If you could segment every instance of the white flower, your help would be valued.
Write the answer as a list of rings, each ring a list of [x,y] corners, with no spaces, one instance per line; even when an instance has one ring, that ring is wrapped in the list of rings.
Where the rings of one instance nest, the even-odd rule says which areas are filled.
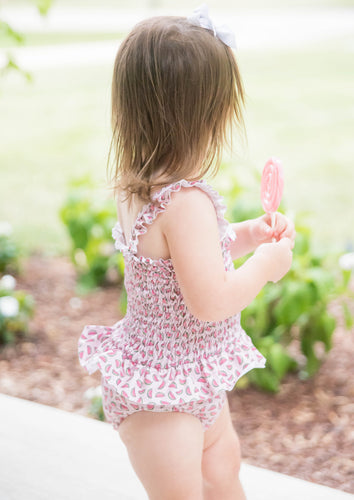
[[[341,269],[349,271],[354,270],[354,252],[350,252],[352,253],[347,253],[342,255],[339,259],[339,265],[341,268]]]
[[[90,400],[94,398],[95,397],[100,397],[102,396],[102,392],[101,387],[100,385],[96,387],[92,387],[85,391],[84,396],[87,400]]]
[[[10,223],[6,221],[0,221],[0,236],[10,236],[12,233],[12,227]]]
[[[16,285],[16,279],[12,276],[8,274],[2,277],[0,281],[0,289],[7,290],[14,290]]]
[[[0,297],[0,314],[5,317],[14,317],[18,315],[19,311],[19,304],[18,300],[14,297],[10,296],[3,296],[5,297]]]

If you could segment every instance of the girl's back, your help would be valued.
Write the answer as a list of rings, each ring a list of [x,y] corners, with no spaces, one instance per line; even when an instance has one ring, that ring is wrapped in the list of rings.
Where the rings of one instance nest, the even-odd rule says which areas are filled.
[[[153,259],[157,259],[161,258],[166,259],[170,258],[170,255],[167,243],[162,231],[161,225],[163,214],[148,228],[150,229],[139,237],[139,242],[137,255],[141,255]],[[131,237],[132,231],[137,219],[138,215],[146,204],[147,203],[140,199],[136,196],[133,196],[130,206],[128,201],[118,197],[117,200],[117,211],[118,217],[124,236],[125,241],[128,242]]]

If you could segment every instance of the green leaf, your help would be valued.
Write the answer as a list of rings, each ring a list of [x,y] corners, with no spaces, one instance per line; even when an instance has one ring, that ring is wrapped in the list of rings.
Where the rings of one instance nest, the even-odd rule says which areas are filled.
[[[11,331],[7,329],[5,329],[0,332],[0,337],[1,343],[6,344],[13,344],[15,340],[15,337],[14,332]]]
[[[78,282],[76,286],[76,291],[79,295],[83,294],[83,295],[88,293],[96,289],[97,288],[97,284],[96,283],[95,278],[91,273],[87,273],[87,274],[80,275],[78,278]]]
[[[123,276],[124,276],[125,265],[124,258],[122,254],[123,253],[118,253],[117,260],[117,267],[118,271],[122,277]]]
[[[345,322],[346,327],[348,330],[352,327],[354,323],[354,319],[352,313],[351,313],[347,304],[348,303],[343,302],[342,305]]]
[[[271,367],[275,373],[278,379],[281,380],[289,370],[290,371],[294,370],[297,366],[296,361],[286,353],[285,349],[278,343],[274,343],[270,349],[269,353],[267,357],[267,364],[269,363]]]
[[[318,267],[314,267],[307,270],[305,276],[306,281],[313,284],[316,288],[319,298],[323,298],[329,295],[333,291],[334,287],[334,279],[331,273],[325,269]]]
[[[19,66],[18,66],[16,62],[11,56],[12,55],[8,55],[8,61],[4,68],[2,68],[1,73],[3,74],[10,70],[14,70],[18,72],[24,76],[27,80],[28,82],[32,82],[33,80],[32,74],[24,70]]]
[[[304,255],[309,253],[310,249],[310,242],[309,235],[307,234],[302,233],[297,230],[297,232],[294,249],[293,251],[294,255]]]
[[[124,315],[126,314],[127,306],[127,293],[125,287],[126,286],[123,286],[120,294],[118,306],[121,314]]]
[[[343,284],[344,289],[347,289],[351,279],[352,271],[353,270],[344,270],[343,268],[342,272]]]
[[[262,290],[259,295],[243,312],[241,316],[243,326],[249,333],[253,333],[254,337],[258,337],[264,334],[268,329],[269,319],[269,312],[268,308],[267,303],[264,299],[264,290]]]
[[[301,348],[303,353],[306,357],[306,365],[304,371],[307,376],[312,376],[318,369],[320,365],[320,362],[316,356],[314,350],[314,344],[313,340],[310,335],[305,335],[301,341]]]
[[[301,315],[305,313],[310,309],[314,302],[314,292],[311,286],[304,282],[291,281],[286,283],[283,291],[283,295],[281,299],[275,307],[274,310],[275,317],[278,323],[289,325],[293,325]]]
[[[261,369],[254,369],[247,374],[247,376],[250,380],[253,383],[259,387],[267,391],[275,393],[279,391],[279,379],[276,374],[266,367]]]
[[[13,39],[16,43],[20,44],[24,44],[25,40],[25,39],[24,35],[16,31],[7,23],[1,20],[0,21],[0,36],[5,37],[7,37]]]
[[[47,14],[52,4],[52,0],[35,0],[36,2],[37,7],[41,15],[44,16]]]

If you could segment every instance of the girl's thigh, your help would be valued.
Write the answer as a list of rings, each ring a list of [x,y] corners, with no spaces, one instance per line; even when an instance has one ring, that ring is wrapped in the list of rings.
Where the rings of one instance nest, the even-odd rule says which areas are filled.
[[[227,397],[220,413],[214,423],[205,431],[204,436],[203,450],[208,448],[218,440],[220,439],[220,437],[226,433],[231,434],[235,433],[235,431],[232,422],[228,401]]]
[[[237,475],[241,462],[241,450],[238,436],[232,422],[228,401],[227,399],[216,421],[210,428],[205,431],[203,445],[202,466],[203,476],[205,480],[212,482],[219,480],[220,477],[231,475],[232,476]]]
[[[124,419],[118,429],[121,438],[127,449],[132,466],[147,492],[150,500],[181,500],[202,500],[203,484],[201,468],[203,449],[204,432],[200,421],[192,415],[180,412],[160,412],[138,411]]]

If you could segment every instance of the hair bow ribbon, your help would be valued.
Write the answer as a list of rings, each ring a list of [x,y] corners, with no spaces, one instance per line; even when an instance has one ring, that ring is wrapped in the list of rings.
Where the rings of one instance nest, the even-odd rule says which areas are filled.
[[[232,30],[226,25],[222,25],[216,26],[214,24],[209,16],[208,7],[206,4],[202,4],[193,11],[192,15],[187,17],[188,21],[189,21],[193,24],[213,31],[215,37],[219,38],[225,44],[232,48],[236,48],[235,36]]]

